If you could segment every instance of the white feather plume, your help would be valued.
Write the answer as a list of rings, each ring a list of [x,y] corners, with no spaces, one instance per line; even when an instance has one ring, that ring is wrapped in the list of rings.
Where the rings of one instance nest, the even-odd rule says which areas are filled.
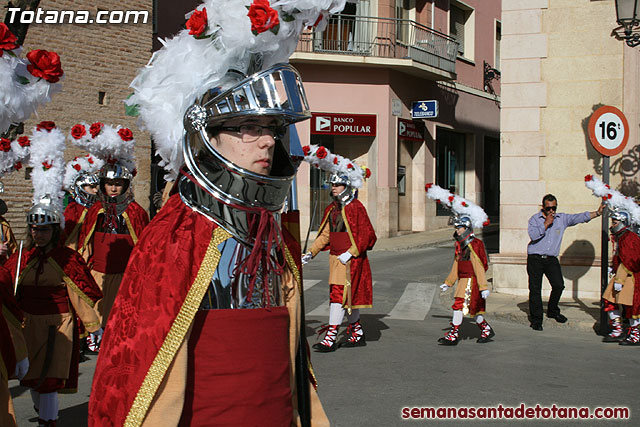
[[[9,149],[8,151],[4,151],[7,147],[7,141],[9,140],[4,139],[1,141],[0,158],[0,177],[15,170],[19,170],[22,166],[23,162],[27,161],[30,153],[30,140],[27,136],[22,136],[17,139],[10,142]]]
[[[170,39],[161,40],[163,48],[155,53],[145,68],[141,70],[130,86],[134,89],[134,94],[124,102],[130,106],[137,106],[140,118],[138,127],[151,133],[158,153],[162,159],[161,164],[174,178],[183,163],[181,141],[184,129],[183,118],[186,111],[206,89],[215,87],[232,66],[247,65],[250,53],[263,53],[263,70],[279,62],[286,62],[295,49],[300,35],[304,28],[319,21],[322,26],[330,14],[338,12],[344,8],[345,0],[271,0],[271,6],[279,12],[279,26],[277,34],[267,31],[254,35],[251,30],[251,21],[247,14],[252,0],[206,0],[196,8],[200,11],[206,8],[208,26],[203,35],[211,37],[195,38],[186,28]]]
[[[51,96],[62,89],[61,82],[51,83],[43,79],[35,77],[27,70],[27,63],[20,58],[21,48],[6,52],[0,57],[0,134],[4,133],[11,125],[25,121],[35,112],[37,108],[51,101]]]
[[[130,130],[121,126],[115,127],[97,122],[92,125],[83,122],[73,126],[68,139],[75,145],[87,151],[101,162],[100,168],[105,162],[113,162],[118,163],[128,169],[132,174],[136,168],[134,152],[135,146],[135,138],[128,141],[124,140],[119,133],[122,130]],[[102,124],[101,131],[92,137],[90,127],[97,124]],[[74,136],[74,129],[84,128],[84,134],[80,137],[80,132]]]
[[[489,224],[488,216],[481,207],[470,201],[460,196],[456,195],[445,189],[433,184],[428,184],[425,186],[427,197],[440,203],[451,210],[455,214],[458,216],[468,216],[471,220],[474,229],[480,229]]]
[[[63,185],[65,189],[71,191],[78,177],[82,173],[86,173],[91,174],[97,172],[104,164],[103,160],[88,153],[86,156],[81,157],[77,157],[70,161],[66,164]]]
[[[370,176],[370,172],[368,168],[364,167],[359,167],[356,162],[342,156],[333,153],[325,147],[313,145],[303,147],[303,152],[305,153],[304,160],[314,166],[330,173],[334,173],[342,175],[347,175],[352,187],[357,188],[361,188],[365,179]]]
[[[35,127],[31,139],[31,153],[29,161],[29,165],[33,169],[31,175],[34,188],[33,201],[33,205],[38,204],[41,198],[47,194],[51,196],[52,206],[61,213],[63,212],[63,203],[64,193],[62,189],[65,165],[64,161],[65,137],[63,133],[57,127],[48,132],[46,129],[39,130]]]
[[[604,183],[598,178],[592,175],[587,175],[585,178],[585,184],[587,188],[591,189],[594,196],[599,197],[612,209],[625,211],[629,213],[631,222],[636,225],[640,225],[640,208],[631,197],[626,196],[608,185]]]

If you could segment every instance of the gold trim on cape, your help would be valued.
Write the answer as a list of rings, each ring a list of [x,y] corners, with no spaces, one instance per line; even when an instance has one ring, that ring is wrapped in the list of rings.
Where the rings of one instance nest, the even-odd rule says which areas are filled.
[[[105,212],[104,208],[100,208],[96,215],[96,220],[91,228],[91,229],[87,235],[84,242],[83,243],[81,249],[78,250],[78,252],[83,253],[86,248],[88,245],[89,241],[93,235],[94,233],[98,217],[100,214]]]
[[[197,275],[188,292],[184,302],[155,358],[150,366],[125,419],[124,426],[140,426],[143,422],[153,399],[168,369],[185,338],[220,260],[221,254],[217,248],[220,244],[230,238],[231,234],[219,227],[215,229]]]
[[[72,289],[82,300],[89,304],[91,308],[94,308],[95,302],[90,299],[75,283],[63,270],[52,257],[47,258],[50,262],[52,267],[60,274],[62,279],[68,287]]]
[[[134,245],[137,243],[138,239],[136,235],[135,231],[128,215],[125,210],[122,214],[122,215],[125,220],[130,235],[133,241]]]
[[[345,226],[347,230],[350,240],[354,249],[356,253],[355,257],[358,257],[360,254],[358,249],[349,224],[346,217],[345,211],[345,207],[341,208],[341,212]]]

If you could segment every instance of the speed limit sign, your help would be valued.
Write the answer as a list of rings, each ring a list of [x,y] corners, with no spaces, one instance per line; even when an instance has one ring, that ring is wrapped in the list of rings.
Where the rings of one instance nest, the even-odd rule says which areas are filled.
[[[618,108],[611,106],[604,106],[597,109],[592,115],[589,121],[588,127],[589,137],[592,144],[597,151],[606,156],[613,156],[622,152],[626,145],[629,137],[629,126],[627,120],[624,115]]]

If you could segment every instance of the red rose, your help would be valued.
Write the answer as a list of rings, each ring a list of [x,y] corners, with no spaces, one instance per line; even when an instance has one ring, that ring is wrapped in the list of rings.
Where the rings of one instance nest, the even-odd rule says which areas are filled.
[[[371,172],[369,168],[366,168],[365,175],[365,179],[366,179],[370,178],[371,174]]]
[[[490,225],[490,221],[488,218],[484,223],[483,221],[483,226],[485,226],[485,227],[489,225]]]
[[[21,169],[22,167],[22,163],[20,162],[16,162],[14,166],[14,169],[17,171]]]
[[[52,166],[51,162],[47,161],[43,162],[42,161],[43,170],[45,170],[45,171],[51,168]]]
[[[585,182],[591,181],[593,179],[593,175],[589,175],[591,174],[585,176]]]
[[[469,205],[465,202],[463,202],[461,203],[463,207],[467,207]]]
[[[207,13],[206,8],[203,8],[202,11],[196,10],[194,11],[186,23],[186,28],[190,30],[189,34],[194,36],[197,38],[201,36],[208,27]]]
[[[334,157],[333,162],[333,164],[337,165],[338,163],[338,158],[336,157]]]
[[[101,131],[104,126],[104,124],[100,122],[96,122],[91,125],[89,131],[92,137],[93,138],[94,138],[99,135]]]
[[[28,70],[33,76],[45,79],[52,84],[58,82],[64,73],[61,67],[60,56],[56,53],[38,49],[29,52],[26,56],[30,63],[27,67]]]
[[[608,194],[607,197],[607,199],[611,199],[612,198],[612,194]]]
[[[11,141],[8,139],[4,138],[0,138],[0,150],[4,152],[9,152],[11,149]]]
[[[278,13],[275,9],[271,8],[268,0],[254,0],[250,7],[247,15],[251,21],[251,30],[255,35],[269,30],[279,25],[279,20]]]
[[[454,200],[454,196],[452,195],[448,197],[449,202],[452,203]]]
[[[303,153],[306,156],[308,156],[310,152],[310,146],[306,145],[302,147]]]
[[[353,169],[354,167],[350,162],[347,166],[347,169]]]
[[[436,203],[439,204],[441,203],[441,200],[440,199],[436,199]]]
[[[429,183],[425,184],[425,191],[428,191],[433,185],[433,183]]]
[[[94,162],[93,158],[89,155],[88,154],[87,159],[88,163],[90,164],[94,164]]]
[[[45,130],[48,132],[49,132],[56,127],[55,123],[52,121],[43,121],[36,125],[36,129],[40,131]]]
[[[118,130],[118,133],[122,140],[125,141],[131,141],[133,138],[133,134],[131,130],[127,128],[122,128]]]
[[[603,196],[602,199],[603,201],[607,201],[608,200],[606,196]]]
[[[77,163],[73,165],[73,168],[77,171],[81,171],[82,167],[78,164]]]
[[[18,138],[18,142],[21,147],[26,147],[30,146],[30,139],[26,136],[22,136]]]
[[[607,184],[605,184],[605,187],[608,189],[612,188]]]
[[[327,155],[328,154],[326,149],[327,148],[320,146],[316,152],[316,156],[320,159],[324,159]]]
[[[71,132],[71,136],[75,139],[77,140],[83,137],[87,133],[86,130],[85,126],[80,124],[77,124],[72,127]]]
[[[17,41],[17,37],[11,32],[6,24],[0,22],[0,57],[2,57],[5,50],[9,51],[17,48],[19,45],[15,43]]]

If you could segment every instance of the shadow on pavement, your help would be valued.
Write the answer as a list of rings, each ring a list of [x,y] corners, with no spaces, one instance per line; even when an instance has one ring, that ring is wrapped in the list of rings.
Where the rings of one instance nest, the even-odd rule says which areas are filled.
[[[61,426],[86,427],[88,425],[87,421],[88,417],[88,401],[79,405],[60,410],[57,424]]]
[[[387,316],[383,314],[361,314],[360,320],[365,333],[366,341],[379,341],[382,335],[381,331],[383,330],[390,329],[388,325],[380,320]],[[321,325],[327,324],[328,319],[323,322],[316,320],[306,319],[306,330],[305,332],[310,345],[313,345],[316,341],[317,337],[319,341],[323,338],[324,334],[318,335],[318,331]],[[346,314],[339,331],[338,340],[346,334],[347,324]]]

